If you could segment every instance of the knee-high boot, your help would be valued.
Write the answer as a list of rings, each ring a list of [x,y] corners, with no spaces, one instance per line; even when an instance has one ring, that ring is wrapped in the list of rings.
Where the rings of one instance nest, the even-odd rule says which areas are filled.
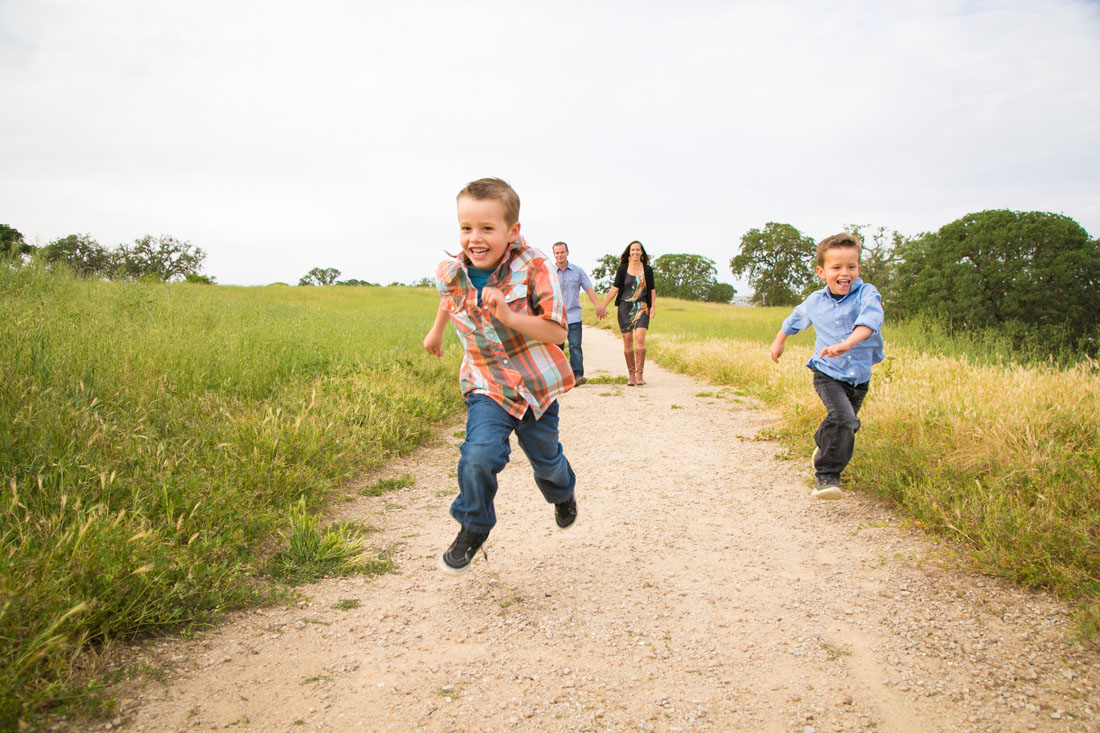
[[[636,382],[639,386],[645,384],[643,373],[646,352],[646,348],[635,348],[636,378]]]
[[[635,378],[635,353],[632,347],[628,350],[624,349],[624,354],[629,376],[627,386],[635,386],[636,383]]]

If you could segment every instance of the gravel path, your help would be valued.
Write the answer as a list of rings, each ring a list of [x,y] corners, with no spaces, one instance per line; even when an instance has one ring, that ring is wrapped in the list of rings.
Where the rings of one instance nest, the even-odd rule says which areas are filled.
[[[458,529],[446,512],[454,492],[459,423],[442,430],[440,442],[388,467],[381,476],[414,475],[414,487],[340,505],[340,512],[380,527],[376,542],[393,548],[396,574],[328,580],[302,589],[309,602],[240,613],[195,640],[163,640],[134,652],[154,668],[170,667],[167,677],[126,683],[114,727],[126,730],[241,729],[263,730],[778,731],[935,731],[1100,730],[1100,653],[1074,644],[1066,607],[1055,599],[957,568],[949,548],[920,537],[881,502],[854,491],[835,503],[810,500],[808,460],[777,460],[778,444],[755,439],[775,418],[747,399],[648,363],[646,387],[587,384],[562,398],[562,442],[578,476],[579,524],[563,533],[532,483],[529,464],[516,446],[501,479],[497,526],[470,573],[456,579],[439,572],[436,561]],[[623,374],[620,339],[603,331],[585,329],[587,376]]]

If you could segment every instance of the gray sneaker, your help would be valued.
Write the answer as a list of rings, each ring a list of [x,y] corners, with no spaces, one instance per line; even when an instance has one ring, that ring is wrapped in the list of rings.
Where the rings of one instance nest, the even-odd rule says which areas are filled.
[[[843,493],[838,479],[834,478],[818,478],[815,482],[815,486],[811,497],[821,499],[836,500],[841,498]]]

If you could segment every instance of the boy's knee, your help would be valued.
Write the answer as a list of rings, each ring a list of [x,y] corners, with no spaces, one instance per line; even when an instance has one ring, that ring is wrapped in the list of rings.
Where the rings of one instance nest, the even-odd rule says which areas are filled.
[[[507,441],[503,445],[495,443],[474,443],[466,442],[461,445],[459,462],[460,468],[467,466],[487,470],[492,473],[499,473],[508,463],[510,450]]]

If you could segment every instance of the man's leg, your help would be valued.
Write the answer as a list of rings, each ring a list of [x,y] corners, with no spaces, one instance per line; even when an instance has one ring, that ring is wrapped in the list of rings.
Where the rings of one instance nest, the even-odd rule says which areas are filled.
[[[577,322],[568,324],[568,331],[569,359],[570,365],[575,377],[581,377],[584,373],[582,348],[581,344],[582,336],[582,322]]]

